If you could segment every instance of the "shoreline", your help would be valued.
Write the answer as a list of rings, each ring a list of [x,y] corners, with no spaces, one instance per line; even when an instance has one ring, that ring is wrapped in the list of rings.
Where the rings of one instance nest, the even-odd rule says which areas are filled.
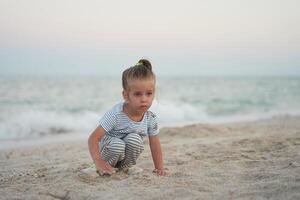
[[[45,145],[52,144],[69,143],[67,142],[86,140],[88,139],[89,135],[93,130],[91,128],[91,131],[86,133],[87,134],[79,133],[57,134],[34,138],[14,139],[0,140],[0,151],[5,150],[10,150],[24,148],[28,148],[40,146]],[[199,124],[208,124],[214,126],[224,125],[224,126],[233,124],[248,123],[252,123],[280,118],[286,118],[300,117],[300,114],[277,114],[275,115],[267,116],[256,118],[258,117],[245,117],[241,119],[237,120],[230,119],[226,120],[222,120],[206,121],[201,122],[197,121],[176,123],[162,126],[160,129],[171,128],[180,128],[188,126],[193,126]]]
[[[74,134],[69,133],[71,134],[53,135],[38,138],[18,139],[4,140],[0,141],[0,152],[3,150],[11,150],[27,148],[36,147],[46,145],[50,145],[55,144],[66,143],[83,140],[87,140],[88,136],[89,135],[78,134],[80,133],[72,133]]]
[[[99,197],[106,199],[164,199],[168,200],[179,199],[300,199],[300,116],[278,116],[271,119],[246,122],[219,124],[200,123],[179,127],[165,127],[160,130],[160,138],[163,149],[165,167],[168,174],[164,177],[158,177],[152,173],[153,167],[150,148],[146,139],[145,144],[145,149],[137,161],[137,166],[145,170],[139,175],[130,175],[120,172],[110,176],[92,178],[84,176],[80,173],[81,169],[89,167],[92,163],[85,140],[76,140],[69,142],[52,143],[45,145],[39,145],[23,148],[0,150],[0,199],[53,199],[53,195],[64,199],[99,199]]]

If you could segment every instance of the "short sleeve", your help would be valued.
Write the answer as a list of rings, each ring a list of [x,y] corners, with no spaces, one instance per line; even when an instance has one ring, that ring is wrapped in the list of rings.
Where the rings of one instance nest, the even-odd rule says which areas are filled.
[[[109,112],[108,110],[100,120],[99,123],[102,128],[107,132],[111,131],[116,125],[117,123],[117,118],[116,114],[113,110],[109,110]]]
[[[159,132],[158,126],[157,117],[154,113],[150,112],[149,116],[148,125],[148,136],[154,136],[158,134]]]

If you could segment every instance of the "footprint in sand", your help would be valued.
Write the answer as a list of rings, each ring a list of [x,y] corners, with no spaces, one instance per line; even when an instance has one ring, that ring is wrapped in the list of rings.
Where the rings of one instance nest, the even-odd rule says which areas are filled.
[[[91,167],[87,168],[85,168],[80,170],[80,171],[77,172],[77,176],[78,180],[83,182],[91,184],[95,182],[96,182],[96,180],[99,176],[100,175],[96,172],[95,168]]]
[[[98,175],[100,174],[98,174],[96,169],[93,167],[88,167],[90,168],[85,168],[80,170],[79,172],[80,174],[90,178],[91,179],[95,179],[100,176]]]

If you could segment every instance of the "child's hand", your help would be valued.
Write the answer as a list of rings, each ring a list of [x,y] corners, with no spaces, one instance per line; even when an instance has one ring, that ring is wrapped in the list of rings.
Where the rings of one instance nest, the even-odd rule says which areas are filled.
[[[165,176],[166,175],[166,171],[165,173],[164,169],[155,169],[154,168],[153,173],[155,173],[160,176]]]
[[[105,175],[106,174],[110,175],[116,172],[116,169],[112,167],[109,163],[103,160],[101,160],[96,166],[98,170],[97,172],[101,175]]]

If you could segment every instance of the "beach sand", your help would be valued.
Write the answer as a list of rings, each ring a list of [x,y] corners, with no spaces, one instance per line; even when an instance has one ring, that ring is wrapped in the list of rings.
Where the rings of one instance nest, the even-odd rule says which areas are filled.
[[[87,168],[92,162],[89,154],[86,140],[68,141],[18,148],[5,149],[0,151],[0,199],[154,199],[262,199],[300,199],[300,117],[284,116],[279,116],[266,120],[221,124],[197,124],[174,128],[161,128],[160,136],[164,154],[164,161],[168,174],[164,177],[158,177],[152,173],[153,165],[147,139],[144,150],[136,165],[144,170],[141,174],[129,175],[123,172],[119,172],[111,176],[105,176],[93,178],[80,173],[81,169]]]

